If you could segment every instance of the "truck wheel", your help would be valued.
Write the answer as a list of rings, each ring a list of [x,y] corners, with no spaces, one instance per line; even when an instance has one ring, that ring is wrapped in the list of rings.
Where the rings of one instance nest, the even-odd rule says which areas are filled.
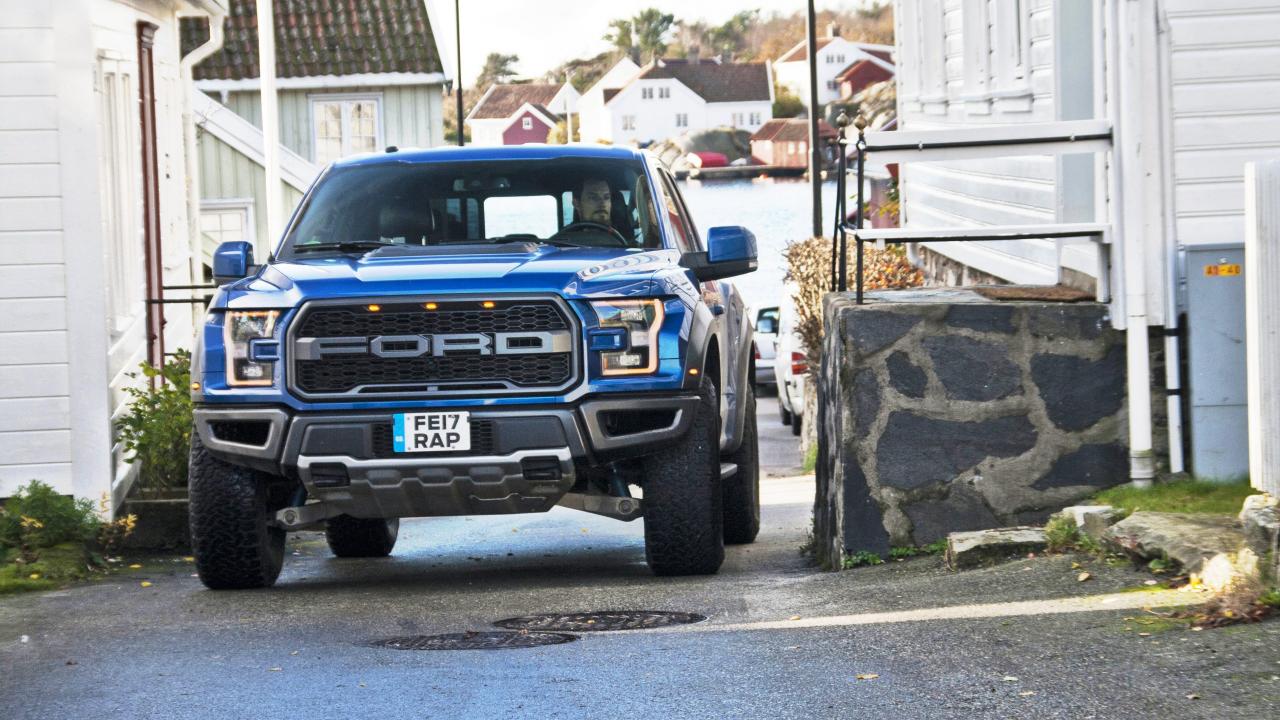
[[[785,392],[785,387],[780,384],[779,388],[777,404],[781,423],[785,426],[790,425],[792,421],[792,415],[790,411],[784,403],[783,397]]]
[[[334,555],[343,558],[357,558],[384,557],[390,554],[398,538],[399,519],[365,519],[355,518],[348,515],[340,515],[327,521],[326,540]]]
[[[741,446],[725,460],[737,465],[737,472],[723,483],[724,541],[730,544],[745,544],[754,542],[759,532],[760,518],[759,459],[755,392],[748,391],[746,400],[744,429]]]
[[[791,420],[791,434],[794,436],[801,436],[802,430],[803,416],[793,414]]]
[[[719,471],[719,434],[718,394],[713,381],[703,378],[700,388],[701,399],[689,432],[684,438],[644,460],[645,480],[643,487],[644,525],[646,557],[651,570],[657,575],[691,575],[716,573],[723,561],[724,549],[722,495]]]
[[[204,448],[197,433],[193,428],[189,469],[189,516],[192,546],[197,572],[202,583],[210,589],[236,589],[265,588],[274,584],[282,568],[286,533],[283,528],[268,524],[277,504],[284,507],[284,502],[269,503],[269,486],[276,477],[217,459]]]

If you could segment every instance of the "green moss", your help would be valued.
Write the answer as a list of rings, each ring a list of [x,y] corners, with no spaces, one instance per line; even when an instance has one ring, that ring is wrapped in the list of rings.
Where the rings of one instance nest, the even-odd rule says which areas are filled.
[[[1280,610],[1280,586],[1266,591],[1260,596],[1258,601],[1263,605],[1276,610]]]
[[[1256,493],[1247,480],[1220,483],[1197,480],[1180,480],[1155,484],[1151,488],[1141,489],[1126,485],[1109,489],[1095,495],[1089,502],[1093,504],[1111,505],[1127,514],[1137,511],[1173,512],[1234,515],[1239,512],[1245,498]]]
[[[815,472],[817,459],[817,447],[815,443],[808,450],[803,461],[803,472],[806,474]]]
[[[95,571],[91,560],[82,545],[74,543],[66,543],[38,550],[38,558],[35,562],[19,564],[11,562],[0,567],[0,594],[37,590],[46,590],[64,582],[84,579],[92,575]]]
[[[1192,625],[1191,619],[1152,615],[1130,618],[1126,618],[1125,623],[1126,630],[1149,633],[1153,634],[1185,629]]]

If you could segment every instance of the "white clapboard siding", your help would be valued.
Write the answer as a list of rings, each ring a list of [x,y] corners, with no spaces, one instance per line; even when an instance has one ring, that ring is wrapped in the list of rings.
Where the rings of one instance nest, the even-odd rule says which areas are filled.
[[[1247,162],[1280,155],[1280,4],[1270,0],[1222,0],[1211,3],[1194,0],[1167,0],[1163,4],[1168,17],[1171,77],[1175,236],[1180,245],[1244,241],[1244,167]]]
[[[0,1],[0,497],[10,496],[19,486],[35,479],[53,484],[59,491],[72,492],[66,286],[63,243],[63,209],[57,74],[57,40],[54,29],[54,3],[44,2],[12,2]]]

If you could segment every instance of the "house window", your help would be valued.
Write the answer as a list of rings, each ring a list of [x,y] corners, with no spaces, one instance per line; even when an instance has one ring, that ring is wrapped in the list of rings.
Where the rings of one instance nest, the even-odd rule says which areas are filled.
[[[521,124],[523,130],[533,130],[533,123],[532,118],[525,116],[527,117],[522,118],[522,126]]]
[[[828,90],[837,90],[840,83],[836,80],[830,80],[826,83]]]
[[[312,96],[312,104],[314,161],[320,164],[327,164],[332,161],[352,154],[375,151],[381,144],[380,96]]]
[[[742,126],[744,117],[743,113],[733,113],[731,122],[732,126],[737,127]]]
[[[641,89],[641,95],[642,99],[653,99],[653,87],[645,87]]]
[[[201,203],[199,223],[203,264],[206,268],[207,280],[212,278],[211,269],[213,252],[222,242],[239,241],[254,242],[254,232],[251,207],[254,203],[250,198],[241,200],[207,201]]]
[[[622,115],[622,129],[625,131],[635,131],[635,123],[636,115]]]
[[[670,97],[670,87],[660,87],[658,90],[658,97],[661,99],[666,99]]]
[[[685,113],[679,113],[675,115],[675,123],[676,127],[684,128],[688,126],[688,115]]]
[[[841,54],[835,55],[835,60],[836,64],[845,64],[845,55]]]

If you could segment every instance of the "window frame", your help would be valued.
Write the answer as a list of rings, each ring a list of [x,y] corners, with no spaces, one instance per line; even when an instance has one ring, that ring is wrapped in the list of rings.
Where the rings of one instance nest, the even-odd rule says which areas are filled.
[[[636,127],[636,115],[632,114],[622,114],[620,117],[623,131],[635,131]]]
[[[374,121],[375,136],[373,151],[386,146],[384,127],[384,93],[322,93],[308,94],[310,146],[310,158],[312,162],[321,163],[318,155],[319,143],[318,129],[316,125],[318,107],[323,104],[338,103],[342,104],[341,117],[341,154],[332,160],[340,159],[355,154],[351,149],[350,116],[349,108],[352,103],[373,101],[375,114]]]
[[[1030,57],[1031,51],[1030,22],[1032,10],[1027,0],[1007,0],[995,5],[995,14],[991,21],[994,39],[992,51],[992,95],[997,98],[1013,98],[1031,95],[1031,76]]]

